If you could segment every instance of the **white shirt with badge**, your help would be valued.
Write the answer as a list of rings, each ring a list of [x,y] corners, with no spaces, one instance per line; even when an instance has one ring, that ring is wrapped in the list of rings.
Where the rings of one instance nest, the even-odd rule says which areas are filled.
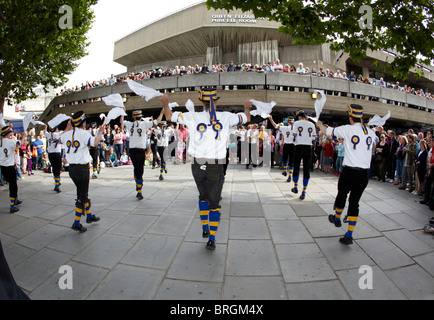
[[[15,164],[15,150],[19,145],[19,141],[13,139],[3,138],[0,141],[0,166],[8,167],[10,166],[14,166]]]
[[[45,135],[47,142],[47,152],[50,153],[61,153],[61,149],[62,149],[59,137],[61,133],[57,132],[46,132]]]
[[[75,128],[75,129],[65,132],[60,135],[60,141],[65,147],[65,151],[66,159],[69,164],[88,164],[91,160],[89,149],[90,146],[94,146],[95,142],[95,138],[87,131],[79,128]]]
[[[153,121],[148,118],[140,121],[134,121],[132,122],[128,121],[124,121],[123,124],[126,128],[130,135],[129,142],[129,149],[135,148],[142,149],[146,149],[147,131],[154,125],[154,121]]]
[[[190,138],[190,142],[188,148],[188,153],[195,158],[216,159],[224,159],[226,156],[226,148],[228,141],[230,129],[235,126],[245,123],[247,119],[244,113],[236,114],[228,112],[215,112],[220,127],[214,127],[210,125],[210,116],[208,111],[204,111],[202,112],[190,112],[186,113],[174,112],[171,121],[186,125],[189,130]]]
[[[293,130],[294,144],[297,145],[308,145],[312,146],[313,144],[313,140],[315,139],[316,135],[316,130],[315,125],[311,122],[307,120],[299,120],[294,122],[293,126]]]
[[[290,126],[278,126],[278,129],[281,133],[283,138],[283,142],[286,144],[293,144],[294,142],[293,132],[293,128]]]
[[[361,123],[356,123],[353,125],[346,125],[335,128],[328,127],[326,132],[327,136],[333,136],[344,139],[345,157],[344,156],[343,166],[353,167],[366,169],[370,169],[372,150],[378,142],[378,138],[373,130],[368,128],[368,134],[366,135],[363,130]]]
[[[163,129],[154,129],[154,133],[157,139],[157,147],[167,147],[169,143],[169,140],[173,130],[171,128],[170,128]]]

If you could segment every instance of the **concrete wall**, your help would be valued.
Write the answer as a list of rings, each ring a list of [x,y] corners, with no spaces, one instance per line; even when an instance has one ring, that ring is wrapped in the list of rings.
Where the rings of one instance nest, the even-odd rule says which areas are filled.
[[[183,103],[189,99],[197,103],[197,90],[202,86],[216,86],[225,104],[236,107],[242,107],[246,99],[253,99],[261,101],[274,101],[279,102],[277,108],[296,108],[314,104],[311,93],[297,92],[306,90],[310,92],[316,89],[343,93],[343,96],[328,95],[324,112],[345,112],[347,103],[357,103],[366,106],[365,113],[369,115],[379,114],[384,115],[391,109],[393,119],[406,120],[425,124],[434,125],[434,101],[395,90],[371,85],[344,80],[303,75],[280,73],[232,72],[168,77],[139,81],[144,85],[157,90],[166,90],[170,92],[171,101],[178,101]],[[41,116],[42,121],[49,120],[59,113],[69,113],[84,109],[87,114],[106,112],[112,109],[98,99],[113,93],[128,94],[132,92],[125,82],[111,86],[91,89],[57,97],[53,100]],[[159,99],[153,99],[147,103],[140,97],[130,97],[126,106],[128,111],[137,108],[161,108]],[[378,98],[379,101],[386,100],[401,102],[404,106],[351,98],[354,95],[359,95]],[[255,86],[256,90],[227,90],[232,84],[237,89],[237,86]],[[273,89],[283,86],[295,88],[293,93]],[[187,88],[192,88],[196,89],[188,92],[182,92]],[[420,110],[408,107],[408,105],[417,106]]]

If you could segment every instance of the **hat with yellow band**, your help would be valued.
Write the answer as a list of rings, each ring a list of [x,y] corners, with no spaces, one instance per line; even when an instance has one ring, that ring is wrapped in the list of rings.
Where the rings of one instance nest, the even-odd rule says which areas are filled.
[[[347,115],[353,118],[359,119],[361,120],[362,128],[365,134],[368,134],[367,128],[365,122],[363,118],[363,107],[360,105],[354,104],[351,104],[347,105]]]
[[[138,120],[142,118],[142,111],[140,110],[135,110],[137,111],[133,111],[132,115],[134,119]]]
[[[86,119],[85,115],[83,111],[79,111],[75,113],[74,113],[72,117],[72,122],[73,126],[77,127],[81,125],[85,120]]]
[[[1,131],[1,135],[4,137],[10,133],[12,132],[13,134],[13,130],[11,126],[6,126],[2,128]]]

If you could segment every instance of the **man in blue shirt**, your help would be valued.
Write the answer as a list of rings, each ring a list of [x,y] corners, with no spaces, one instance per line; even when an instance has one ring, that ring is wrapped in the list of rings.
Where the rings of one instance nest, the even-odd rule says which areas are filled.
[[[35,164],[35,169],[40,170],[41,168],[42,159],[43,151],[43,147],[44,145],[42,140],[40,140],[40,136],[38,135],[36,136],[36,140],[33,144],[33,148],[37,148],[37,156]]]

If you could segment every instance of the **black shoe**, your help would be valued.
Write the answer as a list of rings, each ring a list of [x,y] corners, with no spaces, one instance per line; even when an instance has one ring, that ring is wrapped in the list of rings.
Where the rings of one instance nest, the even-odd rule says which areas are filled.
[[[208,230],[203,230],[202,235],[203,238],[208,238],[210,234],[210,231]]]
[[[305,194],[301,194],[301,196],[299,198],[302,200],[306,199],[305,198]]]
[[[215,247],[215,242],[211,240],[209,240],[206,245],[206,248],[209,250],[215,250],[216,246]]]
[[[298,189],[296,188],[292,188],[291,191],[296,194],[298,193]]]
[[[140,200],[144,199],[143,198],[143,195],[141,193],[137,193],[136,197]]]
[[[287,182],[291,182],[292,181],[292,177],[290,176],[288,176],[287,181]]]
[[[55,192],[59,193],[62,191],[58,188],[54,188],[55,189],[52,191],[57,191]]]
[[[14,208],[10,208],[10,213],[14,213],[20,210],[18,209],[20,208],[15,207]]]
[[[343,220],[344,223],[348,223],[348,215],[346,215]]]
[[[427,204],[428,202],[428,201],[424,199],[424,200],[419,201],[420,204]]]
[[[19,205],[22,204],[22,201],[17,199],[15,201],[15,205]]]
[[[403,186],[402,186],[398,188],[401,190],[405,190],[407,188]]]
[[[100,219],[100,218],[94,215],[93,214],[92,218],[86,218],[86,223],[98,222]]]
[[[348,245],[353,244],[353,239],[354,238],[350,237],[349,238],[344,235],[343,237],[339,239],[340,242],[346,245]]]
[[[159,177],[159,180],[164,180],[164,178],[161,174]]]
[[[80,223],[80,226],[76,226],[74,223],[71,228],[72,229],[76,231],[84,232],[87,231],[87,228],[83,226]]]
[[[98,178],[94,173],[92,176],[92,179],[97,179]]]
[[[330,223],[334,224],[336,228],[337,227],[341,227],[342,225],[341,221],[339,219],[337,222],[334,215],[330,214],[328,217]]]
[[[287,176],[287,172],[285,171],[283,172],[282,173],[283,176]]]

